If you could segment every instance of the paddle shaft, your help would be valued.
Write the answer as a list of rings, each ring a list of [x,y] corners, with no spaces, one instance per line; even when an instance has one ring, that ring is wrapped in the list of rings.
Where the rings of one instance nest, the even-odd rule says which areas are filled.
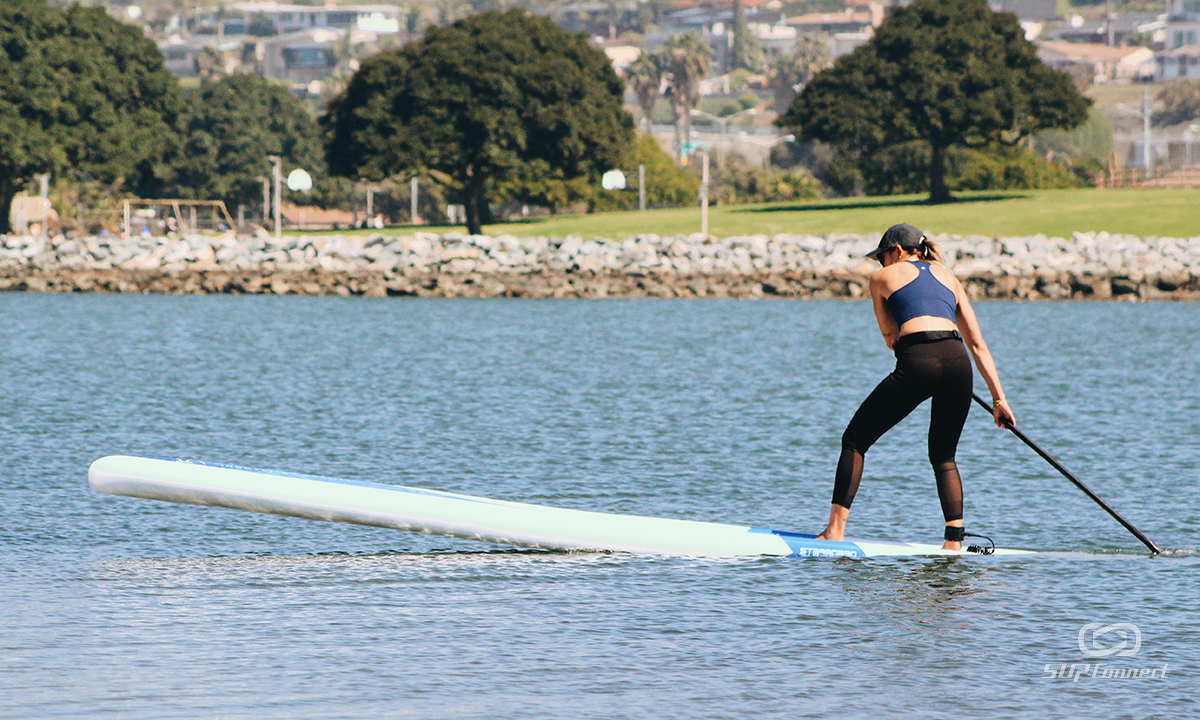
[[[1124,518],[1101,498],[1045,451],[1014,426],[1005,426],[1015,435],[1107,512],[1140,541],[1156,554],[1163,552],[1150,539]],[[993,408],[977,394],[973,393],[973,399],[987,411],[989,415],[993,415]]]

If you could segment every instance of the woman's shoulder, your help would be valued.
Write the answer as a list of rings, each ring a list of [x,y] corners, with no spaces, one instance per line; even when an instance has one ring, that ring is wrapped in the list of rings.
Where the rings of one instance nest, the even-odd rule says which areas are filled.
[[[877,269],[871,277],[871,283],[893,290],[905,284],[917,275],[916,268],[909,263],[892,263],[894,264]]]
[[[930,271],[938,280],[952,288],[959,283],[957,278],[950,270],[941,263],[929,262]]]

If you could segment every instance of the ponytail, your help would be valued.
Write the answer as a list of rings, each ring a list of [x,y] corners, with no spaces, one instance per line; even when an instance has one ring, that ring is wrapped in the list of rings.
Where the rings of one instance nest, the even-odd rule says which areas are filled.
[[[935,262],[939,264],[943,264],[943,257],[939,246],[934,242],[925,237],[922,237],[919,248],[919,252],[922,260],[928,262]]]

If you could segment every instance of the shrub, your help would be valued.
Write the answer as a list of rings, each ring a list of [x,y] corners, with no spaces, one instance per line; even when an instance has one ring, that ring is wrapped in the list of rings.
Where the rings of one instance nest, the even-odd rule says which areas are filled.
[[[780,202],[817,199],[821,197],[819,182],[805,171],[794,169],[770,171],[764,168],[740,165],[729,165],[725,170],[714,173],[710,186],[710,198],[721,204],[736,204]]]
[[[1000,146],[982,150],[968,151],[968,157],[961,173],[948,181],[953,190],[1000,190],[1062,188],[1078,187],[1085,185],[1067,167],[1050,163],[1027,148],[1019,147]]]

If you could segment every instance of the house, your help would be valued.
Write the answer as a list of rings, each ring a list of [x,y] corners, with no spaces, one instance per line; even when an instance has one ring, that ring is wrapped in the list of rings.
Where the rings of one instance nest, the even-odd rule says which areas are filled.
[[[690,9],[699,7],[704,8],[733,11],[734,0],[677,0],[669,5],[669,11],[676,11]],[[782,0],[743,0],[743,6],[748,13],[759,8],[778,10],[782,8]]]
[[[1099,44],[1089,44],[1060,41],[1037,42],[1039,58],[1048,66],[1076,74],[1082,71],[1096,83],[1115,82],[1126,82],[1152,78],[1155,73],[1154,53],[1146,47],[1116,47]]]
[[[296,86],[323,80],[333,75],[339,62],[334,49],[336,41],[345,36],[348,31],[321,28],[299,31],[265,39],[259,43],[259,51],[262,55],[264,77],[283,81]]]
[[[210,70],[225,74],[233,73],[239,66],[244,52],[244,40],[240,38],[224,38],[214,35],[196,35],[186,41],[177,34],[158,44],[163,54],[165,68],[178,77],[197,77],[203,72],[205,63],[212,63]]]
[[[1167,19],[1165,30],[1164,46],[1165,50],[1173,50],[1200,43],[1200,0],[1173,0]]]
[[[844,11],[833,13],[811,13],[789,18],[784,22],[795,29],[799,35],[823,35],[832,36],[839,33],[856,33],[871,32],[882,23],[885,8],[880,3],[867,0],[849,0]]]
[[[1155,79],[1159,81],[1169,81],[1178,78],[1187,78],[1200,80],[1200,44],[1193,44],[1158,53],[1155,57],[1156,68]]]
[[[1058,18],[1057,0],[989,0],[989,7],[996,12],[1008,12],[1016,14],[1021,22],[1039,22],[1052,21]]]
[[[398,33],[400,28],[401,9],[395,5],[337,5],[329,4],[323,7],[291,4],[261,0],[233,3],[231,8],[248,16],[263,15],[271,20],[279,33],[284,34],[313,29],[327,29],[354,30],[384,34]]]
[[[1050,33],[1050,39],[1085,44],[1119,45],[1134,44],[1146,40],[1157,43],[1165,42],[1166,17],[1160,14],[1142,13],[1131,13],[1120,15],[1113,15],[1111,19],[1085,20],[1077,14]]]
[[[836,58],[849,53],[855,48],[869,41],[877,27],[881,24],[885,14],[885,5],[874,0],[847,0],[845,10],[833,13],[813,13],[787,18],[783,22],[794,31],[797,37],[808,35],[825,36],[828,45],[830,56]]]
[[[714,68],[728,69],[729,53],[732,42],[733,18],[733,0],[678,0],[665,15],[662,29],[648,34],[645,39],[647,48],[656,50],[673,36],[682,33],[695,33],[707,38],[714,52]],[[779,0],[743,0],[747,21],[747,28],[758,37],[765,51],[771,53],[794,46],[796,39],[795,30],[782,25],[783,17]]]

